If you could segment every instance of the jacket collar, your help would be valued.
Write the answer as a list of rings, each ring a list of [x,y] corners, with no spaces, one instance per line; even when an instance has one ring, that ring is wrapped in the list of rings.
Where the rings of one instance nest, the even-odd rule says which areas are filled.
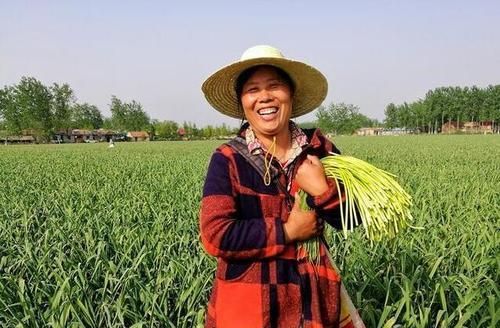
[[[261,149],[265,150],[263,146],[260,142],[256,137],[251,127],[248,122],[245,122],[240,128],[237,135],[245,140],[249,148],[250,153],[255,154],[255,150]],[[292,143],[296,142],[298,146],[304,148],[309,142],[310,137],[304,132],[306,131],[302,129],[291,120],[289,122],[289,128],[291,132],[292,139]]]

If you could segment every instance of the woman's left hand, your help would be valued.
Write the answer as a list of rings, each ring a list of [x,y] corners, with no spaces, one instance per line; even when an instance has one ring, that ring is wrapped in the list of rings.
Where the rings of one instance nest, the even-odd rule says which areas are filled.
[[[317,196],[322,194],[328,190],[328,186],[326,178],[322,164],[318,157],[311,155],[307,155],[307,157],[298,169],[295,177],[296,181],[300,188],[310,195],[313,196]]]

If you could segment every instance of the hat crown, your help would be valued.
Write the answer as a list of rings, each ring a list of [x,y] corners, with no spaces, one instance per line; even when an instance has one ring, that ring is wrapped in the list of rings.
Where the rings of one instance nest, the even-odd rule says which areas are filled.
[[[276,67],[287,73],[291,79],[294,86],[293,105],[291,117],[297,117],[310,112],[319,106],[326,96],[328,88],[328,84],[324,75],[314,67],[302,62],[284,57],[280,50],[274,47],[267,45],[257,45],[245,50],[239,60],[218,70],[205,80],[202,86],[202,90],[208,102],[217,110],[223,114],[240,119],[244,117],[240,104],[236,90],[236,82],[241,73],[250,68],[261,65],[268,65]]]
[[[258,58],[285,58],[279,49],[276,48],[271,46],[265,45],[258,45],[247,49],[242,55],[240,59],[240,61],[241,61]]]

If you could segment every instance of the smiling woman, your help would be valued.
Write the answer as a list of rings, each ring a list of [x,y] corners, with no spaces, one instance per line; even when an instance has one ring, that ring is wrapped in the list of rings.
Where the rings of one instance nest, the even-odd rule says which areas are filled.
[[[248,121],[254,132],[256,137],[267,145],[272,143],[273,138],[277,138],[277,143],[281,145],[286,145],[289,149],[290,133],[288,127],[288,123],[291,116],[293,89],[290,78],[283,71],[271,66],[258,66],[248,70],[248,74],[243,75],[238,82],[242,84],[240,97],[245,117]],[[286,157],[286,153],[282,154],[275,154],[278,159]]]
[[[341,313],[340,278],[329,259],[326,246],[322,244],[319,252],[320,262],[317,266],[304,259],[297,259],[297,243],[323,234],[325,221],[335,227],[340,227],[339,206],[341,202],[335,182],[326,177],[319,158],[325,157],[331,152],[338,152],[337,148],[316,129],[302,130],[289,119],[312,111],[321,104],[327,93],[327,79],[316,69],[304,63],[285,58],[278,49],[268,46],[257,46],[246,50],[240,60],[217,71],[203,83],[202,89],[209,103],[217,110],[227,115],[247,120],[235,138],[218,148],[212,156],[205,182],[200,214],[200,226],[202,243],[207,252],[217,258],[217,270],[205,322],[205,327],[353,327],[349,313]],[[306,192],[311,211],[302,210],[294,198],[299,188]]]

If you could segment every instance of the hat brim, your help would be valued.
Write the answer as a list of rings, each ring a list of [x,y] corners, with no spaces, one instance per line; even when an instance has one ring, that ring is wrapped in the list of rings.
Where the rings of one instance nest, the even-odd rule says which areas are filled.
[[[287,73],[293,81],[295,89],[293,100],[291,118],[303,115],[312,111],[321,105],[326,96],[328,88],[327,80],[323,74],[313,67],[304,63],[284,58],[262,57],[236,62],[224,67],[213,74],[203,83],[202,90],[208,102],[217,110],[223,114],[231,117],[240,119],[244,117],[244,113],[239,108],[237,96],[235,88],[238,76],[245,70],[252,67],[262,65],[269,65],[277,67],[281,69]]]

